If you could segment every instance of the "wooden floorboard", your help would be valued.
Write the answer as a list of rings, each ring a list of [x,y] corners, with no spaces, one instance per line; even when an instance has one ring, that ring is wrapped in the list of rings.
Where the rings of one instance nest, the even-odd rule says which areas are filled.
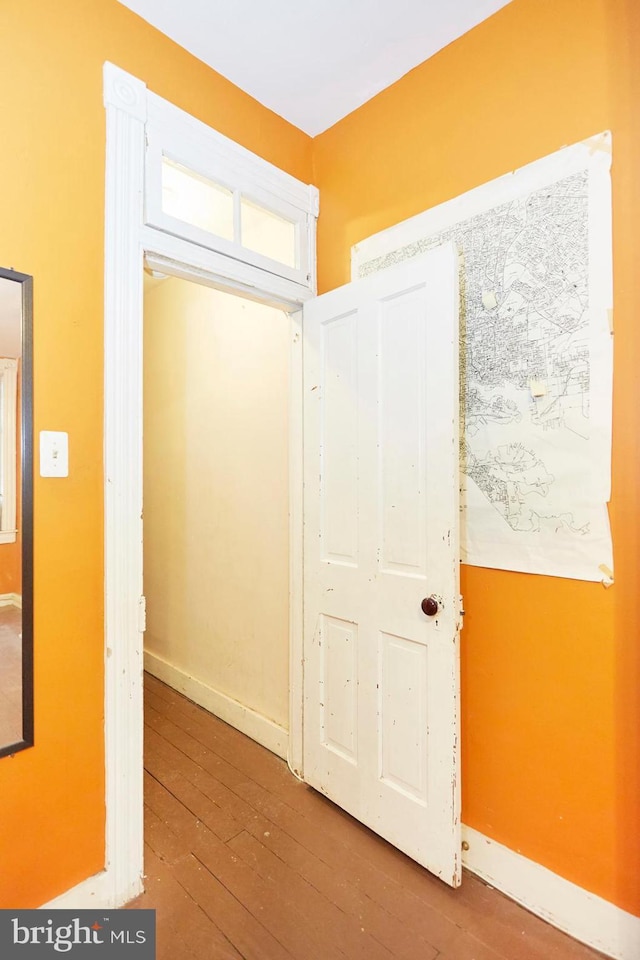
[[[602,955],[580,945],[467,873],[460,890],[452,890],[316,792],[294,778],[283,761],[154,678],[145,678],[145,893],[129,906],[157,909],[158,960],[456,960],[595,960]]]

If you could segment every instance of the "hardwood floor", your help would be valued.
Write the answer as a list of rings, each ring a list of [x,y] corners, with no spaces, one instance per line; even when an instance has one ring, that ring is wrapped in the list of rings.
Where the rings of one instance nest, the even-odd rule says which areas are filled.
[[[602,955],[579,944],[532,915],[467,873],[461,888],[455,892],[293,776],[283,761],[152,677],[145,678],[145,772],[146,892],[128,906],[157,909],[158,960],[440,960],[593,960]]]
[[[21,639],[22,621],[22,610],[12,605],[0,606],[0,745],[15,743],[22,739],[22,643]]]

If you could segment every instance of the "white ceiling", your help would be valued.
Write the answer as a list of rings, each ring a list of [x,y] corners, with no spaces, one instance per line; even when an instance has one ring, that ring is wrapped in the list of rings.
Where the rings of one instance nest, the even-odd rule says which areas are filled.
[[[510,2],[506,0],[118,0],[266,106],[312,136],[322,132],[429,57]]]

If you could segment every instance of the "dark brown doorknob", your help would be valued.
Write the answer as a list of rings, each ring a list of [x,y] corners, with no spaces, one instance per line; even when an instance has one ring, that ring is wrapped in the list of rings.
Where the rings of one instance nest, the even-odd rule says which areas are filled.
[[[439,605],[437,599],[433,596],[431,596],[422,600],[421,608],[425,615],[432,617],[437,613],[439,609]]]

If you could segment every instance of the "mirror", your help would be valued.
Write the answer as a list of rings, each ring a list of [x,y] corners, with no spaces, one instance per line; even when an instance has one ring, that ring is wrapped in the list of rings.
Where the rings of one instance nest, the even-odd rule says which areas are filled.
[[[0,269],[0,757],[10,755],[33,744],[33,610],[32,531],[33,510],[32,369],[32,277],[9,269]]]

